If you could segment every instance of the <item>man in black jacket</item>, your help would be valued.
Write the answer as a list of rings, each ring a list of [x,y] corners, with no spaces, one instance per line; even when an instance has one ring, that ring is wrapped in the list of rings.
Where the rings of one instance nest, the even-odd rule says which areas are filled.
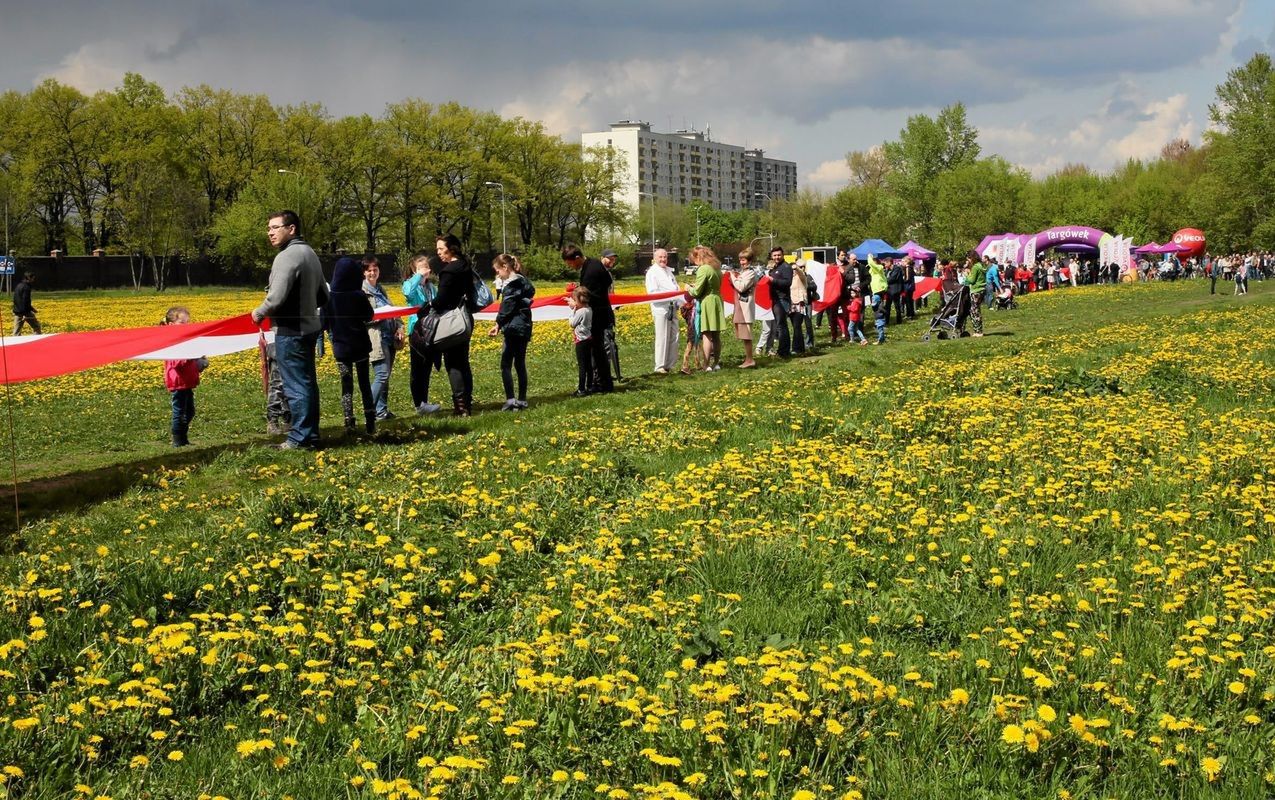
[[[597,374],[597,381],[594,392],[608,393],[614,390],[609,360],[606,353],[605,343],[607,338],[614,335],[615,316],[609,299],[612,277],[604,265],[596,259],[586,259],[578,245],[568,244],[561,251],[563,262],[580,271],[579,284],[589,291],[592,314],[592,347],[594,364]]]
[[[792,267],[785,261],[783,248],[775,247],[770,251],[769,258],[768,274],[775,330],[778,338],[778,355],[782,358],[791,357],[792,341],[789,331],[789,318],[791,307],[791,287],[793,279]],[[796,335],[803,335],[799,329]]]
[[[35,334],[41,334],[42,330],[31,302],[31,288],[35,279],[33,273],[27,271],[20,282],[14,287],[12,309],[15,321],[12,335],[18,336],[24,323],[29,324]]]

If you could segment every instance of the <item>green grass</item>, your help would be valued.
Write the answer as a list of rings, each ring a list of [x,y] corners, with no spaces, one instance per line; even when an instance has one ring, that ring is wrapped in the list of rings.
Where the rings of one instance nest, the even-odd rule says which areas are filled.
[[[320,454],[269,452],[247,428],[221,429],[219,420],[258,413],[250,378],[202,385],[195,431],[208,447],[174,457],[154,441],[167,409],[161,387],[101,397],[102,417],[49,448],[68,488],[87,483],[78,468],[114,464],[123,495],[25,527],[5,557],[0,642],[24,638],[28,648],[0,660],[0,689],[16,698],[0,716],[0,760],[27,773],[8,784],[13,798],[69,798],[77,781],[112,796],[371,796],[379,780],[403,779],[419,792],[446,783],[445,797],[596,797],[600,783],[643,797],[665,780],[698,797],[838,797],[854,789],[869,797],[1267,797],[1271,787],[1275,678],[1268,647],[1275,610],[1273,359],[1268,336],[1275,294],[1255,281],[1251,297],[1208,296],[1204,283],[1071,290],[1027,299],[1017,313],[988,313],[986,338],[920,343],[921,322],[891,329],[891,343],[690,378],[650,376],[644,309],[621,341],[628,382],[616,396],[568,399],[575,367],[548,325],[537,331],[530,412],[394,422],[379,440],[334,447]],[[1058,712],[1037,752],[1001,740],[1007,725],[1028,725],[1046,702]],[[430,779],[430,767],[450,755],[484,759],[485,768]],[[40,430],[77,403],[23,407],[25,429]],[[478,396],[498,402],[492,354],[477,363]],[[1088,742],[1068,726],[1069,715],[1109,722]],[[85,453],[132,432],[144,444],[129,452]],[[725,714],[719,743],[700,735],[714,711]],[[238,742],[270,739],[266,754],[236,755]],[[714,681],[736,687],[728,703],[705,699]],[[159,696],[121,687],[128,679],[153,680]],[[188,625],[189,640],[166,640],[163,625]],[[662,767],[639,753],[647,747],[682,764]],[[1225,765],[1212,782],[1199,765],[1215,757]],[[398,375],[396,409],[406,406],[406,369]],[[1193,721],[1181,732],[1164,727],[1163,714]],[[320,694],[299,675],[324,672]],[[969,692],[969,704],[947,704],[955,689]],[[505,730],[518,719],[536,722],[517,735]],[[797,714],[766,722],[769,707]],[[552,780],[557,769],[587,777]]]

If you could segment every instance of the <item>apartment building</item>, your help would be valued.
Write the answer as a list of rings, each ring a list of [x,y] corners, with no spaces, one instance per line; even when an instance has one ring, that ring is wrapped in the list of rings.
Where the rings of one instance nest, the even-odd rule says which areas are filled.
[[[616,199],[634,208],[638,208],[640,199],[654,195],[660,199],[685,204],[698,200],[723,211],[762,208],[770,200],[791,199],[797,192],[797,170],[795,162],[767,157],[763,151],[714,141],[704,132],[688,130],[665,133],[654,132],[647,122],[624,120],[612,124],[609,131],[583,133],[581,142],[585,148],[598,146],[614,148],[627,165],[626,186]]]

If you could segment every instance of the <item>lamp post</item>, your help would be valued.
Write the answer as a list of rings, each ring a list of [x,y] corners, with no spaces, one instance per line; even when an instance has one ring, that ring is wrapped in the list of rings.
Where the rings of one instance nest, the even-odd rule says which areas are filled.
[[[650,198],[651,212],[651,231],[652,237],[651,241],[652,249],[652,259],[654,256],[654,252],[656,248],[656,234],[655,211],[655,204],[656,198],[655,193],[639,192],[640,197],[644,196]]]
[[[283,175],[292,175],[295,179],[295,191],[292,204],[296,213],[300,214],[299,208],[300,204],[300,181],[302,177],[300,173],[288,169],[278,168],[277,173]]]
[[[696,220],[696,245],[698,246],[701,244],[700,239],[700,218],[701,206],[697,205],[695,206]]]
[[[765,198],[768,204],[768,207],[773,207],[773,198],[765,192],[755,191],[754,193],[754,198]],[[773,231],[769,234],[770,248],[772,251],[774,247],[774,234]]]
[[[494,181],[485,181],[484,186],[488,188],[499,188],[501,196],[502,238],[502,252],[508,253],[506,225],[505,192],[505,188],[502,182]]]

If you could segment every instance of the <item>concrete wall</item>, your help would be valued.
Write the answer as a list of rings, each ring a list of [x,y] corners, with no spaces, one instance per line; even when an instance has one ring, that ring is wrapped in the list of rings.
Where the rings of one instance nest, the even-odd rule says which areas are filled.
[[[120,255],[96,256],[18,257],[14,282],[27,271],[35,275],[36,285],[42,291],[120,288],[132,288],[134,284],[128,256]],[[174,289],[186,286],[242,286],[265,287],[268,271],[209,258],[203,258],[185,261],[172,257],[166,264],[166,285]],[[386,282],[400,281],[395,254],[378,254],[382,272],[382,280]],[[139,270],[141,287],[153,289],[155,282],[150,262],[137,259],[133,267]],[[319,254],[326,275],[330,275],[339,255]]]

